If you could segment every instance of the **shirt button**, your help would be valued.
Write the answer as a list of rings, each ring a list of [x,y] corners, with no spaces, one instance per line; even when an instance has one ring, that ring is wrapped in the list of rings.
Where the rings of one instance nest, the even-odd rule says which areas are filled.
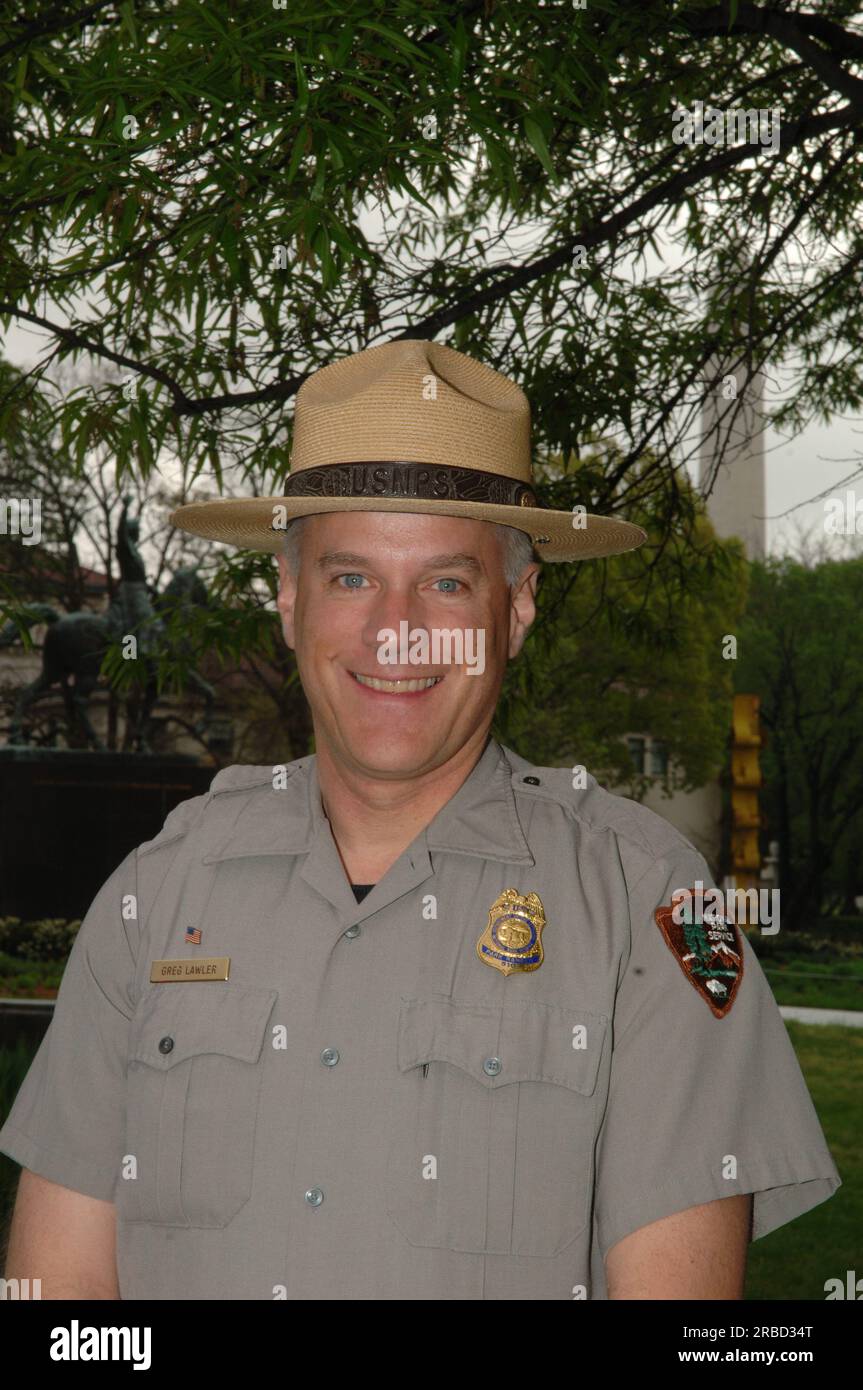
[[[351,940],[355,938],[361,933],[361,927],[358,923],[345,930],[344,936]]]
[[[499,1074],[502,1069],[502,1064],[499,1058],[495,1057],[485,1058],[483,1065],[483,1069],[486,1074],[490,1076],[495,1076]]]
[[[305,1201],[312,1207],[318,1207],[324,1199],[323,1191],[320,1188],[316,1187],[310,1189],[305,1192],[304,1197]]]
[[[328,1047],[323,1050],[320,1055],[320,1059],[323,1064],[331,1067],[336,1065],[340,1058],[340,1054],[337,1048]]]
[[[173,1038],[169,1036],[165,1036],[160,1040],[158,1045],[159,1051],[163,1054],[167,1054],[171,1052],[174,1046],[174,1042]]]

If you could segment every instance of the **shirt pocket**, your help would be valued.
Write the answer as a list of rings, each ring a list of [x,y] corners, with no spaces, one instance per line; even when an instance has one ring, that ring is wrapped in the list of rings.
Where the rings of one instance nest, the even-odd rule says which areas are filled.
[[[444,995],[402,1000],[398,1019],[396,1093],[389,1136],[386,1206],[391,1219],[411,1244],[473,1253],[552,1256],[574,1241],[590,1221],[598,1106],[597,1079],[608,1026],[607,1016],[583,1009],[516,1000],[497,1005],[459,1003]]]
[[[115,1200],[123,1220],[189,1227],[225,1227],[251,1196],[256,1125],[263,1067],[262,1051],[268,1020],[278,992],[260,987],[209,983],[159,985],[144,996],[132,1020],[128,1063],[125,1154],[136,1159],[136,1176],[118,1179]]]

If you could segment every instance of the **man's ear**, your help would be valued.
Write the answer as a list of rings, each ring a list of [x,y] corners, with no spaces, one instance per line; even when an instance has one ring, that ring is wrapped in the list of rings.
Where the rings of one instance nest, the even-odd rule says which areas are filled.
[[[529,630],[536,616],[536,597],[537,587],[541,572],[541,565],[533,564],[527,567],[511,592],[510,603],[510,623],[509,658],[513,659],[520,651]]]
[[[295,650],[294,612],[297,594],[297,578],[289,570],[287,558],[284,554],[278,552],[277,557],[279,572],[279,588],[276,606],[280,615],[283,634],[286,644],[291,650]]]

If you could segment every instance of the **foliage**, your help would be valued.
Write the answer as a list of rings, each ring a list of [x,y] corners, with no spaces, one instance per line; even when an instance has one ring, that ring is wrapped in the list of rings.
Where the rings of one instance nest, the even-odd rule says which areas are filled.
[[[647,733],[666,745],[669,757],[664,787],[668,791],[698,787],[717,775],[726,759],[733,689],[732,663],[723,659],[723,636],[736,630],[746,599],[746,567],[739,542],[718,540],[692,489],[686,485],[681,503],[688,511],[688,543],[683,528],[655,511],[637,510],[629,516],[648,531],[648,541],[638,550],[602,563],[575,565],[566,582],[544,586],[537,628],[518,663],[510,668],[497,725],[502,737],[524,755],[548,765],[584,765],[595,775],[641,797],[650,783],[649,775],[635,774],[624,736]],[[602,466],[596,457],[585,462],[588,469]]]
[[[15,917],[0,918],[0,953],[24,961],[57,961],[66,960],[81,924],[80,920],[48,919],[25,921]]]
[[[830,889],[839,893],[852,912],[854,897],[863,894],[861,871],[863,790],[863,659],[859,639],[859,616],[863,602],[863,557],[825,562],[810,567],[788,558],[753,566],[750,602],[741,634],[737,679],[739,690],[757,692],[761,699],[760,717],[768,738],[760,760],[765,784],[762,794],[769,838],[779,839],[783,922],[803,921],[820,910]]]
[[[211,486],[269,487],[285,473],[290,443],[289,403],[308,372],[346,351],[401,336],[438,336],[508,371],[529,389],[541,448],[568,456],[601,433],[619,431],[625,468],[652,447],[656,462],[641,484],[675,501],[674,473],[706,389],[705,370],[714,353],[751,371],[793,356],[799,370],[775,417],[784,426],[861,405],[861,155],[863,37],[852,0],[828,0],[810,14],[790,0],[767,4],[609,0],[525,5],[518,0],[352,0],[351,5],[237,0],[99,0],[86,6],[7,14],[0,23],[8,75],[0,86],[1,263],[0,317],[37,332],[46,351],[31,371],[0,395],[0,433],[12,431],[35,385],[53,382],[57,361],[84,359],[103,376],[50,394],[61,447],[77,463],[102,446],[123,472],[145,478],[162,456],[181,461],[184,489],[205,469]],[[674,143],[674,113],[698,102],[782,112],[780,145]],[[629,507],[612,478],[602,478],[597,502]],[[666,264],[655,270],[660,234],[674,245]]]
[[[704,780],[719,758],[726,695],[706,586],[714,585],[718,627],[727,632],[737,597],[731,554],[707,541],[686,482],[704,401],[720,375],[794,365],[787,393],[770,408],[783,430],[861,406],[863,34],[853,0],[827,0],[812,14],[791,0],[710,4],[707,0],[591,0],[587,7],[494,0],[352,0],[352,4],[223,0],[98,0],[81,8],[22,9],[0,20],[0,48],[9,73],[0,85],[0,233],[0,321],[35,333],[39,360],[0,379],[0,438],[29,443],[31,477],[46,479],[48,458],[73,497],[54,527],[71,557],[79,484],[94,455],[106,471],[98,494],[104,511],[129,484],[145,489],[161,475],[160,505],[211,492],[278,492],[290,455],[292,399],[307,374],[344,353],[400,337],[437,337],[479,357],[521,381],[531,397],[543,501],[651,521],[652,547],[608,566],[546,567],[543,621],[564,620],[571,635],[555,676],[538,630],[530,648],[537,671],[512,676],[543,717],[515,726],[533,748],[624,771],[619,727],[645,728],[667,740],[693,786]],[[215,651],[248,653],[279,639],[266,603],[273,589],[271,557],[230,555],[218,571],[222,613],[198,619]],[[698,103],[781,115],[779,143],[676,143],[676,117]],[[212,546],[183,538],[183,557],[213,565]],[[725,435],[741,401],[730,398],[717,426]],[[600,595],[608,607],[585,636]],[[666,576],[647,577],[645,554]],[[686,690],[697,713],[681,715]]]

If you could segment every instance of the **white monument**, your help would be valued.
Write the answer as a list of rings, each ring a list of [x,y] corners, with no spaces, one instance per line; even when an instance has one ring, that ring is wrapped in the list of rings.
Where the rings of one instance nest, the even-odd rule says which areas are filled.
[[[707,499],[707,513],[718,535],[723,539],[735,536],[742,540],[748,560],[763,559],[767,554],[765,457],[764,452],[764,376],[760,370],[753,372],[748,383],[746,363],[734,365],[734,355],[727,362],[712,359],[707,368],[708,393],[703,406],[700,455],[699,489]],[[745,325],[741,326],[741,342],[745,340]]]

